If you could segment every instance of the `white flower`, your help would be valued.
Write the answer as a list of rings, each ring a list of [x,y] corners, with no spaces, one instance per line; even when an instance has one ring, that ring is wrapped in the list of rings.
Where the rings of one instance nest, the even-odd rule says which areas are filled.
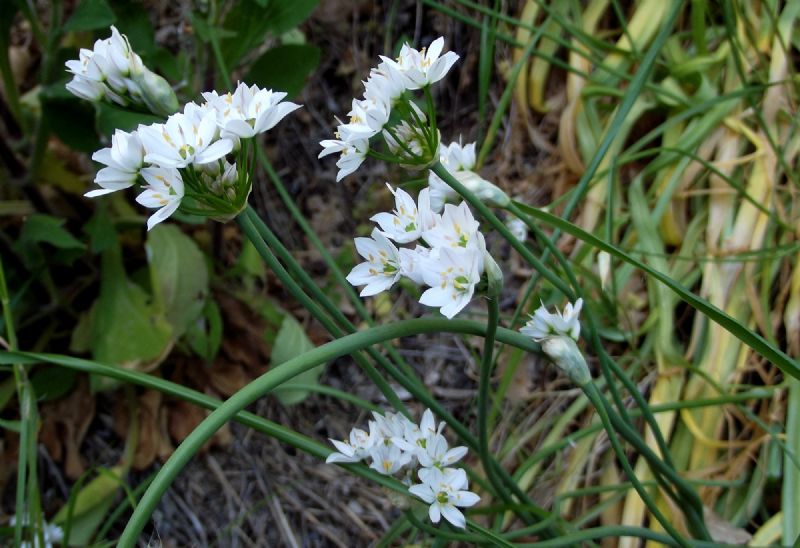
[[[360,100],[354,99],[352,103],[352,109],[348,114],[350,122],[346,124],[339,125],[337,129],[339,134],[344,141],[349,142],[362,139],[368,139],[378,134],[389,120],[389,108],[382,102],[370,100]]]
[[[457,177],[459,172],[464,171],[470,171],[474,170],[476,163],[476,143],[470,143],[462,146],[461,142],[453,142],[448,145],[440,147],[440,163],[446,167],[450,173]],[[428,181],[431,195],[431,204],[433,211],[437,212],[441,211],[446,201],[455,199],[458,195],[455,191],[434,173],[431,170]]]
[[[281,102],[288,95],[283,92],[274,92],[268,89],[261,89],[255,85],[249,87],[243,83],[239,83],[233,94],[229,93],[221,96],[215,91],[207,92],[202,94],[208,103],[208,107],[216,113],[216,120],[221,130],[221,137],[226,138],[237,137],[247,139],[272,128],[287,115],[301,106],[291,102]]]
[[[469,507],[474,505],[481,499],[478,495],[468,490],[468,483],[466,472],[462,469],[451,469],[442,470],[435,469],[431,472],[423,474],[421,469],[419,474],[422,484],[413,485],[408,489],[411,493],[430,505],[429,516],[433,523],[439,523],[441,515],[453,525],[460,528],[465,528],[466,522],[464,515],[457,507]]]
[[[324,140],[319,143],[324,147],[318,156],[318,159],[337,152],[341,154],[340,158],[336,164],[339,169],[336,179],[337,182],[358,169],[363,162],[369,149],[369,143],[367,139],[358,139],[350,142],[337,139],[335,140]]]
[[[373,412],[374,421],[369,422],[371,435],[373,435],[378,445],[387,445],[391,444],[393,438],[403,435],[411,421],[403,415],[399,413],[388,412],[384,414]]]
[[[141,174],[147,183],[144,191],[135,200],[147,208],[161,208],[150,217],[147,222],[148,231],[174,213],[178,208],[184,195],[184,185],[179,170],[171,168],[149,167],[142,170]]]
[[[356,265],[346,278],[354,286],[365,285],[360,294],[362,296],[371,296],[389,289],[400,278],[400,270],[398,262],[398,250],[376,227],[369,238],[361,237],[355,239],[355,245],[358,252],[367,262]]]
[[[433,413],[430,409],[426,409],[419,425],[409,421],[406,424],[402,436],[393,436],[391,439],[392,443],[404,450],[416,455],[418,451],[425,449],[428,439],[436,435],[441,433],[446,423],[442,422],[437,426]]]
[[[407,44],[403,46],[397,59],[393,60],[382,56],[381,58],[387,66],[397,71],[403,76],[407,90],[419,89],[442,79],[459,58],[454,52],[448,52],[441,56],[445,38],[439,37],[430,44],[428,48],[423,48],[420,52]]]
[[[417,456],[421,466],[428,468],[446,468],[457,462],[465,456],[468,450],[465,446],[456,447],[449,449],[448,444],[444,436],[441,433],[435,432],[425,437],[425,443],[420,445]]]
[[[103,99],[106,95],[106,86],[101,82],[92,80],[81,75],[75,75],[71,81],[66,84],[66,89],[78,97],[85,100],[94,102]]]
[[[388,65],[384,61],[375,68],[371,69],[370,74],[366,82],[363,82],[365,90],[364,96],[366,100],[382,103],[387,111],[390,111],[393,102],[401,96],[405,90],[405,82],[401,73]]]
[[[421,191],[419,197],[419,207],[408,193],[401,189],[394,189],[387,183],[388,188],[395,195],[396,209],[391,213],[384,212],[375,215],[369,219],[376,223],[382,228],[382,234],[398,243],[407,243],[417,240],[423,232],[431,229],[437,222],[437,216],[431,211],[429,194],[426,188]]]
[[[530,337],[535,341],[540,342],[550,337],[559,336],[567,336],[577,341],[580,333],[580,324],[578,318],[584,301],[580,298],[573,304],[569,303],[565,306],[563,313],[556,310],[554,314],[549,313],[543,303],[530,318],[532,318],[519,330],[524,334]]]
[[[426,261],[423,270],[423,281],[431,287],[420,296],[420,303],[432,307],[440,307],[440,312],[445,316],[450,319],[463,309],[471,300],[477,283],[479,282],[484,259],[484,252],[473,248],[462,250],[458,250],[447,248],[441,248],[436,259]]]
[[[370,455],[370,452],[375,445],[375,438],[372,434],[357,428],[353,428],[350,433],[349,442],[330,439],[331,443],[335,446],[338,452],[332,452],[326,459],[326,463],[337,463],[335,462],[350,463],[358,462]]]
[[[433,250],[429,248],[417,245],[413,250],[408,248],[399,248],[398,259],[401,275],[406,277],[418,285],[424,284],[424,276],[423,278],[424,269],[433,255],[438,257],[438,250]]]
[[[381,444],[374,447],[370,452],[370,456],[373,460],[369,467],[380,473],[386,475],[392,475],[399,471],[400,469],[411,461],[412,455],[402,450],[394,444]]]
[[[60,545],[63,541],[63,529],[58,525],[45,522],[41,522],[43,526],[41,531],[44,543],[43,547],[39,544],[39,540],[38,536],[34,536],[33,542],[25,541],[21,541],[20,548],[29,548],[33,547],[40,548],[52,548],[56,544]],[[16,516],[12,516],[9,520],[9,526],[14,527],[17,521]],[[24,515],[23,524],[26,527],[30,525],[30,521],[27,515]]]
[[[437,247],[453,249],[485,249],[483,238],[479,231],[479,223],[474,217],[466,201],[457,206],[450,204],[445,205],[444,212],[436,224],[422,234],[423,239],[432,247]]]
[[[92,154],[92,159],[107,166],[99,170],[94,180],[101,188],[87,192],[85,196],[94,197],[131,187],[135,182],[143,165],[144,157],[144,150],[136,131],[130,133],[117,129],[112,137],[111,147],[102,149]]]
[[[506,222],[506,226],[514,237],[521,242],[523,242],[527,239],[528,233],[528,228],[524,221],[523,221],[517,217],[511,216]]]
[[[183,168],[193,163],[200,164],[208,163],[220,159],[231,151],[234,143],[229,139],[216,139],[217,128],[215,111],[188,102],[183,113],[172,114],[164,124],[139,125],[138,132],[146,153],[144,160],[160,167]]]

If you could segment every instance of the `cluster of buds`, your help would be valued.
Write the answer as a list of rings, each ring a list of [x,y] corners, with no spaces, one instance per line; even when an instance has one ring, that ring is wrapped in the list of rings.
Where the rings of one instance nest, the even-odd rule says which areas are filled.
[[[322,141],[323,150],[318,157],[339,153],[337,181],[357,170],[367,156],[411,167],[424,168],[438,161],[439,137],[432,110],[428,88],[443,78],[458,59],[458,55],[453,52],[442,53],[444,39],[440,37],[432,42],[427,49],[417,50],[405,44],[396,60],[382,56],[379,65],[371,69],[368,79],[364,83],[364,98],[353,100],[348,123],[338,124],[334,139]],[[419,90],[425,90],[429,105],[429,117],[415,104],[412,93]],[[376,148],[381,139],[384,143],[389,154]]]
[[[428,409],[424,412],[419,426],[400,414],[388,413],[384,415],[373,413],[373,420],[369,421],[367,431],[357,428],[351,430],[348,441],[330,440],[337,450],[329,455],[326,463],[353,463],[369,459],[371,468],[382,474],[392,476],[401,474],[411,493],[429,505],[429,518],[437,524],[442,516],[456,527],[464,528],[466,524],[464,514],[457,508],[473,506],[480,500],[479,496],[469,491],[466,473],[463,469],[451,467],[468,453],[464,446],[450,448],[443,434],[444,422],[437,425],[432,412]],[[415,483],[414,470],[419,483]]]
[[[163,116],[169,115],[178,109],[178,100],[166,80],[149,70],[142,62],[141,58],[132,50],[127,37],[111,26],[112,37],[96,41],[92,50],[82,48],[79,53],[79,59],[66,62],[67,70],[73,74],[73,78],[66,86],[68,90],[78,97],[91,101],[108,101],[123,106],[133,105]]]
[[[430,286],[420,297],[420,304],[438,308],[443,315],[451,319],[470,302],[485,272],[487,277],[487,285],[496,288],[502,285],[502,275],[494,260],[487,251],[483,234],[479,231],[479,225],[465,201],[459,205],[445,204],[441,214],[434,212],[430,203],[430,191],[427,187],[420,192],[417,203],[405,190],[389,187],[395,197],[395,211],[376,214],[371,218],[380,228],[376,227],[369,238],[355,238],[356,250],[366,261],[356,266],[346,278],[351,284],[364,287],[360,296],[371,296],[390,289],[402,276],[419,285]],[[407,247],[397,248],[393,242],[400,244],[416,244],[413,248]]]

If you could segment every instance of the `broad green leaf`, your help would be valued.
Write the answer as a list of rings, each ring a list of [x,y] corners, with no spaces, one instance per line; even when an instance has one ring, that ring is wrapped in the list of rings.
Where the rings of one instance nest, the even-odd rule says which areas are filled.
[[[223,327],[222,318],[219,307],[215,301],[209,297],[206,301],[202,315],[193,322],[189,324],[186,334],[186,338],[193,351],[208,362],[211,362],[215,358],[221,344]]]
[[[176,226],[161,224],[149,232],[146,247],[150,269],[150,275],[156,306],[165,313],[167,319],[173,327],[173,335],[176,339],[184,333],[191,323],[200,317],[208,295],[208,269],[203,255],[196,243]]]
[[[132,369],[147,370],[158,364],[172,345],[172,327],[164,316],[150,301],[149,295],[140,287],[129,280],[123,266],[120,245],[117,243],[102,254],[100,295],[94,306],[92,326],[92,339],[91,348],[93,357],[97,360],[106,363],[112,363]]]
[[[20,232],[19,241],[29,243],[47,243],[61,249],[84,249],[85,245],[77,239],[62,226],[67,222],[63,219],[44,214],[35,214],[28,217]]]
[[[97,529],[112,507],[123,480],[124,469],[121,465],[107,470],[101,470],[98,476],[88,483],[75,495],[70,497],[72,504],[71,516],[70,516],[70,500],[57,512],[52,522],[59,525],[64,529],[66,519],[70,518],[68,546],[85,546],[89,545]]]
[[[304,21],[318,4],[318,0],[269,0],[265,3],[255,0],[241,0],[235,4],[226,16],[223,25],[227,31],[235,31],[235,36],[222,40],[221,49],[230,69],[237,66],[242,58],[256,46],[262,44],[269,33],[275,36],[279,36]]]
[[[271,367],[277,367],[291,359],[311,350],[315,347],[306,334],[302,326],[290,315],[286,314],[280,329],[275,339],[271,357],[272,361]],[[316,385],[320,376],[324,369],[324,364],[320,365],[297,376],[275,389],[275,395],[283,405],[292,405],[303,401],[308,395],[308,390],[294,389],[293,385]]]
[[[116,241],[116,230],[112,221],[107,211],[106,201],[99,202],[94,214],[84,226],[83,231],[90,237],[90,249],[92,253],[100,253],[113,246]]]
[[[40,401],[49,401],[58,399],[69,393],[75,384],[76,372],[59,367],[47,367],[38,368],[31,378],[31,382],[33,386],[35,393]]]
[[[252,66],[245,79],[249,83],[263,87],[287,92],[289,97],[294,97],[301,91],[305,83],[306,78],[318,65],[320,57],[320,50],[316,46],[300,44],[296,45],[284,45],[273,48],[265,52]]]
[[[85,31],[97,29],[106,29],[111,25],[115,23],[116,19],[113,11],[105,0],[81,0],[77,7],[69,19],[64,25],[62,30],[65,32],[76,31]]]
[[[280,35],[297,26],[308,18],[319,3],[319,0],[269,0],[267,6],[267,12],[266,17],[268,21],[269,29],[274,35]]]
[[[127,110],[119,107],[103,103],[98,103],[96,110],[96,127],[98,132],[102,135],[110,137],[117,128],[126,131],[131,131],[137,128],[139,124],[145,124],[160,123],[164,121],[162,118],[151,114]]]
[[[57,137],[71,148],[82,152],[91,153],[102,147],[95,130],[91,125],[86,123],[93,115],[93,110],[90,103],[72,96],[66,99],[54,98],[42,93],[40,97],[43,116],[47,119],[49,127]]]

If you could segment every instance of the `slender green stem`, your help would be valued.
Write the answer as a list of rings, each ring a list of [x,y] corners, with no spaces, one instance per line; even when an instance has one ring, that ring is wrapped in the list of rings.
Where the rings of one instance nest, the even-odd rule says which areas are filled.
[[[512,502],[505,490],[501,480],[497,477],[496,470],[492,463],[492,458],[489,446],[489,427],[488,422],[489,410],[489,399],[495,339],[499,320],[499,306],[496,298],[488,298],[488,313],[487,326],[480,372],[477,406],[479,455],[484,469],[489,480],[497,493],[505,503],[509,504]]]
[[[656,502],[637,477],[630,464],[609,417],[604,399],[592,382],[581,387],[594,406],[608,434],[609,440],[625,473],[644,503],[659,523],[680,546],[689,548],[690,545],[663,514],[658,507]]]
[[[290,379],[321,364],[358,351],[383,341],[431,331],[449,331],[454,321],[441,319],[437,320],[412,320],[397,322],[390,325],[374,327],[358,333],[348,335],[316,348],[284,363],[254,380],[228,399],[207,417],[180,445],[160,470],[140,501],[119,540],[118,546],[125,548],[133,547],[161,497],[191,458],[215,432],[247,406]]]
[[[352,286],[346,279],[345,275],[333,257],[306,220],[261,148],[256,148],[256,154],[278,194],[291,215],[316,250],[320,255],[339,286],[343,290],[359,316],[369,326],[375,325],[373,318]],[[410,367],[395,348],[387,343],[384,348],[395,363],[400,364],[407,371]]]
[[[682,546],[686,545],[668,536],[643,527],[621,526],[606,526],[588,529],[565,535],[556,539],[541,541],[534,544],[517,544],[516,547],[545,548],[555,548],[581,546],[590,541],[606,538],[633,537],[650,540],[669,546]],[[693,548],[718,548],[721,543],[714,542],[692,541]]]
[[[301,283],[310,294],[331,316],[344,330],[350,333],[356,332],[356,328],[343,313],[318,286],[301,265],[297,262],[289,251],[252,208],[248,205],[246,212],[262,238],[284,264],[292,276]],[[410,381],[414,381],[423,386],[413,369],[405,360],[400,360],[395,363]],[[392,363],[374,349],[370,349],[368,353],[380,365],[388,370],[393,367]]]
[[[340,337],[344,334],[339,328],[311,298],[302,290],[269,249],[259,235],[248,213],[238,216],[237,221],[241,228],[268,266],[276,275],[290,293],[335,337]],[[379,389],[393,407],[407,416],[410,416],[410,412],[388,383],[368,360],[360,352],[352,356],[356,362],[363,369],[370,379]]]

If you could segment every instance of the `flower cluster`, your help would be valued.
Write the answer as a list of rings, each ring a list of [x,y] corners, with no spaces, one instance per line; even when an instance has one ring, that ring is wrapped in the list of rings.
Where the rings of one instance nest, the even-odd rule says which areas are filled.
[[[580,323],[578,318],[584,301],[579,298],[574,305],[569,302],[561,313],[556,309],[555,313],[550,313],[543,303],[535,312],[525,326],[520,329],[521,333],[530,337],[535,341],[540,342],[551,337],[569,337],[576,342],[580,334]]]
[[[246,150],[242,142],[270,129],[300,105],[282,101],[287,94],[240,83],[234,92],[220,95],[215,91],[204,93],[205,102],[201,105],[191,102],[185,105],[183,111],[173,114],[163,123],[140,125],[133,133],[117,130],[112,137],[111,146],[96,152],[91,158],[106,166],[98,171],[95,181],[100,188],[85,195],[93,197],[131,187],[140,180],[144,180],[144,190],[136,199],[144,207],[159,209],[148,220],[148,230],[171,215],[187,197],[192,201],[187,211],[222,220],[232,218],[244,207],[252,185],[245,168],[240,164],[228,162],[227,155],[237,152],[243,164]]]
[[[389,289],[403,276],[417,284],[429,286],[419,299],[423,305],[440,308],[440,313],[451,319],[470,302],[485,270],[488,255],[482,233],[467,204],[463,202],[459,205],[445,204],[441,214],[434,212],[431,206],[429,189],[421,190],[417,204],[408,193],[401,189],[391,189],[395,197],[396,207],[395,211],[376,214],[370,219],[378,224],[369,237],[355,238],[356,251],[367,261],[356,266],[346,278],[350,283],[357,286],[365,285],[360,296],[371,296]],[[393,242],[400,244],[416,243],[414,248],[397,248]]]
[[[177,110],[178,106],[177,98],[167,82],[162,78],[149,70],[142,62],[141,58],[132,50],[128,38],[111,25],[112,37],[96,41],[92,50],[82,48],[79,53],[79,59],[66,62],[67,70],[73,74],[72,80],[66,84],[67,89],[76,96],[91,101],[105,100],[123,106],[134,105],[145,108],[157,114],[167,115]]]
[[[510,199],[500,188],[483,178],[474,171],[477,163],[476,156],[476,142],[463,145],[459,142],[453,142],[448,145],[440,147],[439,161],[459,182],[484,202],[501,207],[505,207],[510,203]],[[445,202],[455,200],[459,195],[431,170],[428,178],[431,206],[434,211],[438,212],[442,210]]]
[[[466,455],[468,449],[462,446],[450,448],[442,432],[444,428],[443,421],[437,425],[432,412],[428,409],[423,414],[420,424],[416,424],[400,414],[388,413],[384,415],[373,413],[374,420],[368,422],[368,431],[356,428],[351,429],[349,441],[330,440],[337,450],[329,455],[325,462],[332,463],[355,463],[369,458],[371,468],[384,475],[395,475],[404,470],[407,483],[411,483],[413,469],[419,467],[417,474],[420,483],[410,485],[408,491],[430,505],[429,515],[432,522],[438,523],[442,515],[455,526],[464,528],[466,524],[465,517],[457,507],[470,507],[480,500],[478,495],[468,491],[468,482],[465,470],[450,467]]]
[[[339,152],[337,181],[356,171],[369,154],[388,161],[395,161],[408,165],[424,166],[438,159],[439,137],[435,127],[435,117],[426,116],[413,100],[409,92],[427,88],[442,79],[458,59],[458,55],[453,52],[442,53],[445,40],[441,37],[420,51],[405,44],[396,60],[381,56],[381,62],[373,68],[364,84],[364,98],[353,100],[348,123],[339,124],[335,133],[335,139],[320,142],[323,148],[319,158]],[[392,156],[373,151],[376,138],[382,137]],[[430,96],[426,94],[431,110]]]

